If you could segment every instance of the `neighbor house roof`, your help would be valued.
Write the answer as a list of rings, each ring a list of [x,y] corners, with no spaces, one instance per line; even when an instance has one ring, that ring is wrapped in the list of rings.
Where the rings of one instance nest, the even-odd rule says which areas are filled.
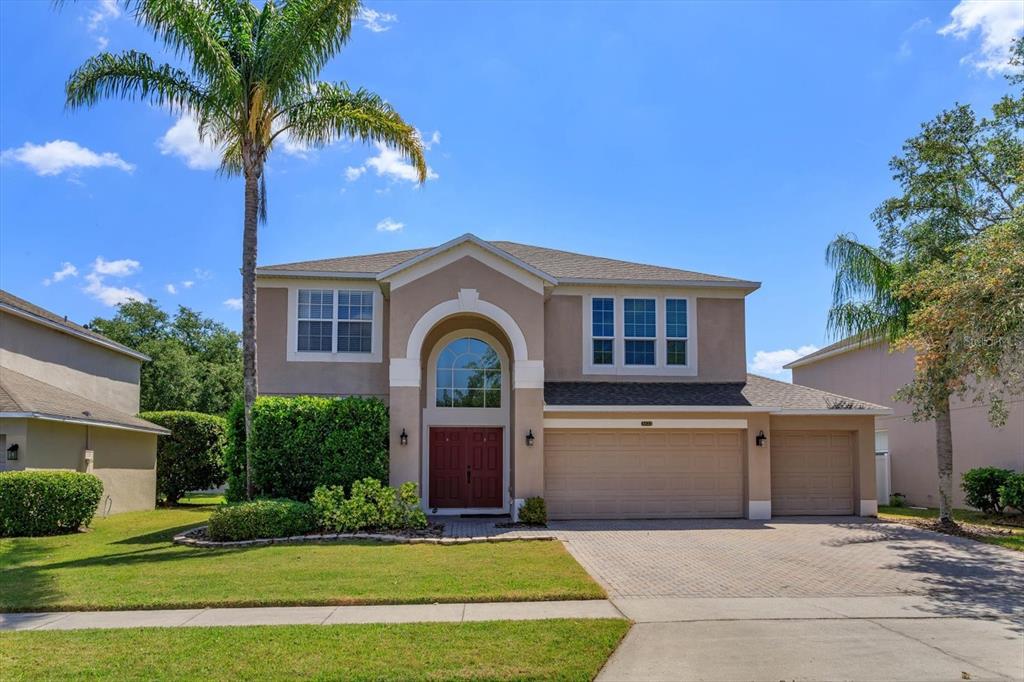
[[[560,284],[617,283],[717,285],[756,289],[761,285],[756,282],[668,267],[587,255],[566,251],[505,241],[484,241],[473,235],[467,234],[439,246],[419,249],[261,266],[257,272],[262,275],[313,275],[373,278],[399,269],[404,264],[469,241],[483,245],[517,263],[539,272],[544,278]]]
[[[790,369],[808,364],[847,352],[873,346],[882,342],[878,339],[863,339],[852,336],[841,340],[820,349],[784,365],[784,369]]]
[[[150,357],[114,341],[88,328],[70,321],[66,316],[61,316],[31,303],[4,290],[0,289],[0,311],[4,311],[82,339],[132,357],[141,361],[148,361]]]
[[[28,418],[76,423],[164,434],[170,433],[166,429],[133,415],[120,412],[100,403],[85,398],[4,367],[0,371],[0,416]]]
[[[683,411],[695,408],[750,411],[766,411],[776,413],[817,413],[822,412],[848,414],[887,414],[891,411],[883,406],[811,388],[748,374],[745,382],[708,383],[704,382],[545,382],[544,395],[546,408],[556,407],[565,410],[578,407],[589,408],[679,408]]]

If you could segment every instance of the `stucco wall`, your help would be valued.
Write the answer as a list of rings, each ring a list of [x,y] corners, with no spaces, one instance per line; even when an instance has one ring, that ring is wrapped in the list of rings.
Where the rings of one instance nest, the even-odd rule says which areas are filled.
[[[386,401],[388,397],[388,331],[389,303],[384,301],[382,313],[383,325],[383,350],[381,362],[287,362],[288,290],[282,287],[260,286],[257,297],[257,361],[260,393],[267,395],[307,395],[344,396],[352,395],[375,396]]]
[[[583,374],[583,295],[554,294],[545,303],[544,313],[546,337],[545,378],[549,381],[621,381],[638,382],[665,381],[740,382],[746,379],[745,338],[745,301],[741,298],[697,298],[694,322],[697,332],[697,375],[688,377],[624,375]]]
[[[914,357],[912,352],[889,353],[883,344],[836,355],[793,369],[793,382],[893,407],[894,415],[876,418],[876,429],[888,431],[891,466],[892,492],[903,493],[912,505],[934,506],[938,504],[934,422],[915,423],[910,419],[911,405],[892,400],[893,394],[913,378]],[[1024,401],[1018,399],[1010,404],[1010,415],[1005,427],[995,429],[988,422],[986,406],[954,400],[951,414],[954,452],[954,504],[964,505],[960,481],[963,472],[975,467],[994,466],[1024,471]]]
[[[10,314],[0,312],[0,365],[80,396],[102,403],[127,414],[136,414],[139,409],[139,382],[141,362],[122,353],[116,352]]]

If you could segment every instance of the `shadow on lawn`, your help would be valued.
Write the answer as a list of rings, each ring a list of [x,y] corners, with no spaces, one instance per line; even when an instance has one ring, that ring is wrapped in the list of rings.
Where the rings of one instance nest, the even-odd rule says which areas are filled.
[[[884,569],[912,573],[921,586],[923,593],[931,598],[930,606],[922,607],[930,612],[949,617],[982,618],[1009,618],[1018,632],[1024,631],[1024,563],[1019,554],[971,540],[893,524],[877,524],[838,525],[865,531],[865,535],[830,544],[841,546],[883,541],[898,559]]]

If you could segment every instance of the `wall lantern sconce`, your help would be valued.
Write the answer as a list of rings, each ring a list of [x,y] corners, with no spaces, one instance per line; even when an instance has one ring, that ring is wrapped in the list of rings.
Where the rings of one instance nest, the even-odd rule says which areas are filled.
[[[406,446],[408,443],[408,435],[404,427],[399,437],[401,446]]]
[[[764,447],[765,442],[767,439],[762,429],[755,438],[756,446],[759,447]]]
[[[525,438],[526,445],[529,447],[533,446],[535,441],[535,437],[532,432],[531,428]]]
[[[18,458],[19,444],[16,443],[7,448],[7,460],[17,460]]]

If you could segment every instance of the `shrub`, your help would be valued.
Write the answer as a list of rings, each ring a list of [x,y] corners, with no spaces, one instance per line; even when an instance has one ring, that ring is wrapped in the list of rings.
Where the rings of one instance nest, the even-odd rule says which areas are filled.
[[[226,479],[224,461],[227,436],[227,421],[222,417],[187,411],[144,412],[140,417],[169,429],[172,434],[159,437],[157,452],[157,494],[169,504],[175,504],[188,491],[203,490],[220,486]]]
[[[366,478],[353,483],[350,496],[346,497],[343,486],[320,486],[314,492],[311,502],[319,527],[335,532],[355,532],[365,530],[387,530],[424,528],[427,524],[426,516],[419,507],[420,501],[415,483],[409,482],[403,484],[397,489],[382,485],[377,479]]]
[[[546,525],[547,521],[546,503],[542,497],[528,497],[522,506],[519,510],[519,522],[525,524]]]
[[[379,399],[353,397],[336,399],[303,396],[290,398],[263,396],[255,402],[252,417],[252,441],[249,445],[254,493],[263,496],[308,500],[318,486],[341,485],[348,491],[354,482],[368,477],[386,482],[388,475],[389,426],[387,408]],[[238,435],[238,424],[244,429],[244,420],[232,411],[229,499],[244,498],[245,470],[245,440]]]
[[[219,507],[211,514],[208,524],[208,533],[210,538],[217,541],[233,541],[285,537],[307,534],[315,530],[316,523],[312,508],[308,504],[292,500],[274,499],[261,499],[252,501],[226,505]]]
[[[94,475],[70,471],[21,471],[17,472],[0,472],[0,536],[29,536],[50,535],[74,532],[91,522],[102,497],[103,485],[100,479]]]
[[[1012,507],[1020,512],[1024,513],[1024,473],[1013,473],[1004,481],[999,490],[1001,504],[1007,507]]]
[[[893,493],[890,497],[890,506],[894,507],[901,508],[906,506],[906,498],[904,494],[896,492],[898,493]]]
[[[227,487],[225,497],[230,502],[236,502],[246,499],[245,462],[245,450],[246,444],[245,433],[244,404],[240,399],[232,406],[227,418],[227,435],[225,451],[224,465],[226,472]]]
[[[968,505],[987,513],[1001,513],[1003,508],[1000,498],[999,489],[1014,472],[1010,470],[991,467],[982,467],[969,470],[963,474],[961,486],[965,494],[965,499]]]

